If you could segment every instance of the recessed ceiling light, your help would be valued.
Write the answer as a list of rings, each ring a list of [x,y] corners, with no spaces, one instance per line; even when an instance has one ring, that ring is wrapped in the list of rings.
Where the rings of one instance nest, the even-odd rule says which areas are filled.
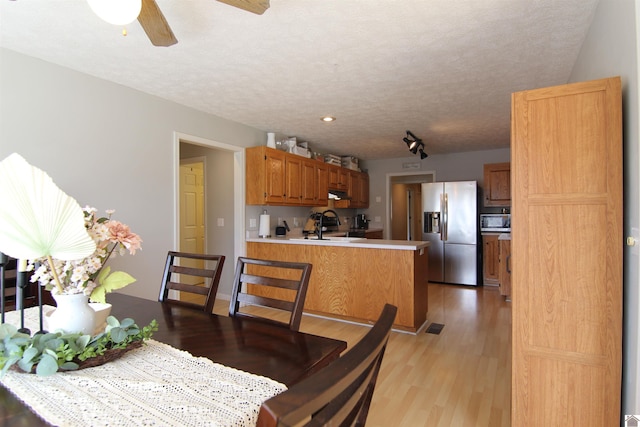
[[[329,116],[325,116],[321,118],[322,121],[327,122],[332,122],[336,120],[336,118],[334,117]]]

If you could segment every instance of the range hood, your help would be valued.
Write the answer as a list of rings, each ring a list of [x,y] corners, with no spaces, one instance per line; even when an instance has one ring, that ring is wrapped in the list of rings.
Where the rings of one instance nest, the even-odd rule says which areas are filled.
[[[330,190],[328,194],[329,201],[330,200],[349,200],[352,198],[348,197],[348,196],[347,192],[342,191]]]

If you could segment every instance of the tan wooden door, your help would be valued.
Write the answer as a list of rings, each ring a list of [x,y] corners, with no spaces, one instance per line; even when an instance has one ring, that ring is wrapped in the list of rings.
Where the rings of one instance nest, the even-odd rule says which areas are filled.
[[[180,165],[180,251],[192,253],[204,253],[205,249],[204,193],[204,165],[201,161],[196,163],[186,163]],[[191,260],[190,267],[203,268],[205,262],[197,260]],[[193,284],[199,283],[199,279],[195,278]],[[187,283],[189,279],[182,279]]]
[[[621,90],[619,77],[516,93],[512,95],[512,290],[513,339],[512,380],[512,426],[563,426],[619,426],[621,391],[622,300],[622,159]]]

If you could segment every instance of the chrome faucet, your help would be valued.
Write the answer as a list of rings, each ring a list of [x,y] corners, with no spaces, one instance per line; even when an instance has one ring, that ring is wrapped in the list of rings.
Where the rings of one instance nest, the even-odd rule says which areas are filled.
[[[330,209],[323,211],[320,216],[319,225],[317,229],[316,233],[318,237],[318,240],[323,240],[322,234],[323,224],[323,219],[326,213],[331,213],[336,217],[338,226],[341,225],[339,218],[339,215],[334,210]]]

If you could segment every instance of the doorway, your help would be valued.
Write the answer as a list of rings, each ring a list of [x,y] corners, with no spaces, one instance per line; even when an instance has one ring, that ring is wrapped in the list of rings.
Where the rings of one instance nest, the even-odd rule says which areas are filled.
[[[227,258],[227,265],[234,266],[237,258],[246,252],[244,233],[245,209],[244,205],[245,191],[245,148],[218,142],[176,132],[174,136],[174,151],[175,155],[174,172],[174,247],[184,251],[208,253],[223,255]],[[230,298],[233,279],[233,267],[223,269],[218,294],[223,299]],[[188,163],[193,170],[185,171],[184,165]],[[200,175],[202,178],[202,186],[196,185]],[[202,173],[197,170],[202,162]],[[202,196],[191,193],[202,191]],[[197,238],[198,233],[203,236]]]
[[[408,184],[404,183],[392,183],[391,220],[391,240],[422,240],[422,210],[421,183]]]
[[[387,203],[386,230],[389,230],[388,238],[395,240],[422,240],[422,209],[421,184],[426,183],[435,182],[435,171],[427,171],[425,172],[391,173],[387,174],[386,179]]]

